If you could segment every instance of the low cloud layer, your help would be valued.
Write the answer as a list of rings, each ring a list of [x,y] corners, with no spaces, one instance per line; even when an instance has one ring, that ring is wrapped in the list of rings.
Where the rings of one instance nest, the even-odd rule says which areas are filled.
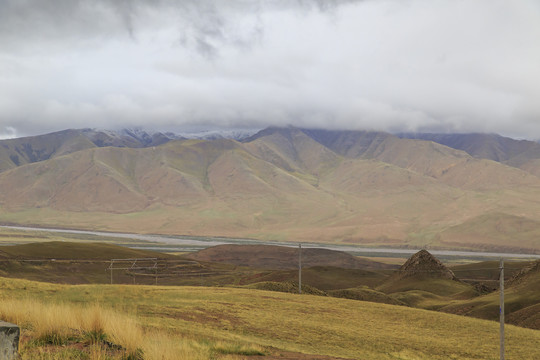
[[[517,137],[540,139],[540,66],[540,4],[535,0],[426,1],[372,0],[357,1],[321,0],[227,0],[142,1],[6,0],[0,2],[0,138],[36,134],[68,128],[117,128],[131,126],[169,130],[201,128],[260,128],[271,125],[397,131],[450,132],[494,132]]]

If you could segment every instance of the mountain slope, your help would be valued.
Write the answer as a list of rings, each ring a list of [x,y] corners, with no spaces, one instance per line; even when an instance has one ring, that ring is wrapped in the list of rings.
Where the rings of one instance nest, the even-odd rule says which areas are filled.
[[[130,130],[124,130],[117,132],[104,130],[84,129],[77,130],[71,129],[43,135],[4,140],[0,140],[0,172],[26,164],[38,162],[79,151],[99,147],[117,147],[140,148],[144,147],[157,146],[165,143],[176,137],[167,136],[161,133],[150,134],[144,131]]]
[[[488,221],[478,232],[474,224],[480,224],[483,216],[494,214],[532,224],[540,223],[540,179],[521,170],[490,160],[476,159],[465,153],[428,141],[402,139],[385,133],[316,131],[291,128],[268,128],[242,143],[232,140],[178,140],[147,147],[96,146],[107,143],[79,133],[72,131],[70,141],[63,140],[39,154],[48,159],[22,164],[0,173],[0,221],[13,223],[188,235],[245,237],[261,239],[351,243],[355,244],[418,247],[447,247],[467,249],[517,249],[521,251],[540,250],[540,243],[534,231],[525,226],[511,232],[500,231]],[[74,144],[86,144],[89,148],[77,150]],[[97,137],[108,135],[102,131]]]
[[[265,168],[259,161],[244,151],[239,144],[230,140],[196,141],[176,142],[163,147],[142,149],[102,148],[79,152],[45,161],[20,167],[0,174],[0,183],[3,189],[18,189],[2,193],[1,197],[3,206],[13,208],[37,205],[50,207],[61,210],[82,211],[94,211],[98,210],[126,212],[141,210],[153,203],[171,204],[176,206],[197,201],[203,201],[206,197],[233,198],[242,193],[266,195],[279,191],[279,183],[287,184],[287,189],[297,192],[309,191],[310,187],[279,169]]]
[[[531,141],[523,140],[517,140],[495,134],[484,134],[480,133],[462,134],[417,133],[413,134],[407,133],[398,135],[403,138],[427,140],[435,142],[455,149],[462,150],[477,158],[487,159],[499,162],[505,162],[527,152],[535,152],[540,155],[540,144]]]
[[[260,132],[253,137],[245,141],[245,146],[252,154],[285,170],[294,173],[298,176],[303,175],[311,180],[316,184],[318,176],[329,172],[343,160],[340,156],[328,148],[320,144],[307,135],[301,129],[291,128],[270,128]]]
[[[495,134],[443,134],[422,133],[418,134],[400,134],[399,137],[410,139],[419,139],[432,141],[452,148],[464,151],[476,158],[492,160],[498,162],[524,170],[536,176],[540,176],[540,144],[534,141],[522,140],[517,140]]]
[[[359,131],[302,130],[307,134],[337,153],[349,158],[373,159],[397,166],[401,168],[413,171],[419,174],[435,178],[444,183],[455,187],[471,189],[482,189],[495,188],[503,186],[518,186],[536,184],[537,180],[526,172],[508,168],[504,165],[496,162],[473,158],[465,152],[447,147],[432,141],[415,140],[401,138],[386,133]]]

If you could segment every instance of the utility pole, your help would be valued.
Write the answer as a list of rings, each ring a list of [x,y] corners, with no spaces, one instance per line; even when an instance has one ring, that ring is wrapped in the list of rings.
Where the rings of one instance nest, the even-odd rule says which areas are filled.
[[[504,360],[505,356],[504,355],[505,352],[504,347],[504,262],[501,257],[500,264],[500,360]]]
[[[303,293],[302,292],[301,278],[302,262],[302,245],[300,242],[299,247],[299,294]]]

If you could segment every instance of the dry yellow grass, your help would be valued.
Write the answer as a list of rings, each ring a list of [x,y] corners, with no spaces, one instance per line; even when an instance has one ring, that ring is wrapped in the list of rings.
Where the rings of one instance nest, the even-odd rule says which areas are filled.
[[[102,328],[109,338],[125,347],[137,345],[145,355],[145,359],[171,359],[176,358],[201,359],[242,358],[242,353],[252,353],[272,347],[288,351],[341,357],[351,359],[496,359],[498,355],[498,323],[429,311],[342,299],[280,293],[243,289],[187,287],[85,285],[77,286],[56,285],[0,278],[0,317],[22,324],[24,332],[33,332],[31,324],[40,321],[38,317],[49,308],[63,307],[61,320],[66,327],[87,332]],[[529,345],[540,343],[540,332],[507,325],[507,358],[524,359],[540,358],[540,348]],[[117,335],[125,326],[139,330]],[[26,300],[29,296],[42,298],[40,302]],[[96,359],[100,357],[99,349],[95,349]]]
[[[183,359],[204,360],[210,358],[210,350],[208,346],[177,337],[167,336],[162,333],[149,334],[147,341],[144,342],[143,347],[143,352],[146,360],[170,360]]]
[[[169,360],[186,359],[201,360],[216,358],[215,354],[231,354],[247,352],[260,353],[264,351],[261,346],[224,342],[209,343],[181,337],[176,334],[171,334],[163,330],[151,329],[144,330],[139,320],[134,316],[127,315],[110,309],[106,309],[97,304],[85,306],[63,303],[48,303],[30,299],[9,300],[4,298],[0,303],[0,318],[20,325],[24,339],[20,347],[22,360],[29,359],[57,360],[64,359],[82,359],[99,360],[123,358],[130,355],[132,359],[157,360]],[[55,350],[55,346],[64,346],[81,341],[86,344],[84,351],[62,348]],[[108,347],[111,343],[122,348],[112,355]],[[237,359],[234,355],[231,359]]]
[[[119,345],[129,354],[136,354],[144,342],[144,336],[142,328],[135,319],[127,315],[103,308],[96,304],[89,306],[79,306],[62,303],[46,303],[29,299],[20,300],[3,300],[0,306],[0,318],[19,324],[30,337],[44,343],[55,345],[64,345],[72,338],[87,338],[92,345],[97,345],[106,338],[115,344]],[[98,355],[97,347],[92,348],[93,357]]]

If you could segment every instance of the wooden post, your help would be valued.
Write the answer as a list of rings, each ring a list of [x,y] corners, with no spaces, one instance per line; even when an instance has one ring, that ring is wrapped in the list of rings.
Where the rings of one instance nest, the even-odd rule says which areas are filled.
[[[504,360],[505,356],[504,335],[504,315],[505,317],[504,310],[504,262],[501,257],[500,264],[500,360]]]

